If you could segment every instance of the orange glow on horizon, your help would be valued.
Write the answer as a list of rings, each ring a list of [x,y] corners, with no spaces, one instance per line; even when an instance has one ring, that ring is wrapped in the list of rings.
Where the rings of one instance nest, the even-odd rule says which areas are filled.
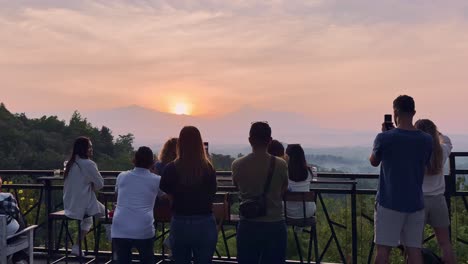
[[[191,108],[189,105],[189,104],[182,102],[176,102],[173,107],[171,112],[178,115],[190,115],[191,113]]]

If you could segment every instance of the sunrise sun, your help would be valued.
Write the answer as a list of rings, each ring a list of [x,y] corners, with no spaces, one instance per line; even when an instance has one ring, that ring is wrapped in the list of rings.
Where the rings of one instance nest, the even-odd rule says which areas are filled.
[[[189,115],[190,113],[190,108],[188,104],[179,102],[180,103],[176,103],[173,108],[173,113],[180,115]]]

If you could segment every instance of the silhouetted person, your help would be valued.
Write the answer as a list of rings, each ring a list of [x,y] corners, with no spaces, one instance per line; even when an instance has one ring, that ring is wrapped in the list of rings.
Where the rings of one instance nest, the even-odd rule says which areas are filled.
[[[439,246],[442,250],[444,263],[451,264],[457,263],[450,240],[449,231],[450,222],[448,209],[445,197],[445,187],[444,166],[452,150],[452,144],[450,139],[438,131],[437,126],[431,120],[423,119],[415,122],[415,127],[420,130],[427,133],[432,136],[433,150],[430,162],[426,168],[424,177],[423,188],[425,208],[425,222],[433,227]]]
[[[268,147],[267,152],[271,155],[284,159],[285,159],[285,150],[283,145],[280,141],[276,140],[272,140],[269,144]]]
[[[216,173],[212,165],[206,155],[201,135],[198,129],[192,126],[186,126],[181,130],[178,141],[177,148],[177,156],[176,160],[168,164],[164,170],[161,182],[161,189],[172,198],[173,204],[172,203],[173,218],[171,222],[171,229],[170,241],[173,257],[176,264],[186,264],[191,263],[192,255],[196,263],[204,264],[212,262],[212,258],[215,251],[217,240],[217,233],[216,222],[212,212],[212,208],[213,202],[217,188]]]
[[[64,176],[64,181],[63,200],[65,215],[70,218],[75,219],[82,220],[81,225],[81,241],[83,241],[85,236],[90,230],[93,223],[93,216],[104,214],[104,205],[97,201],[95,192],[103,188],[104,181],[97,167],[96,163],[91,160],[93,153],[92,141],[86,137],[80,137],[75,140],[72,153],[66,165]],[[72,246],[71,254],[76,255],[80,255],[78,243]]]
[[[257,122],[252,124],[249,135],[249,141],[252,147],[252,153],[233,161],[232,170],[233,183],[238,187],[241,204],[246,205],[248,201],[255,200],[262,196],[271,170],[271,182],[265,197],[266,212],[261,214],[257,217],[248,217],[241,212],[237,233],[238,264],[250,264],[263,263],[267,264],[284,263],[286,258],[287,236],[287,232],[283,212],[282,195],[287,190],[288,182],[288,174],[286,162],[283,159],[275,157],[267,153],[267,147],[271,140],[271,128],[266,122]]]
[[[424,224],[424,204],[422,187],[425,169],[430,160],[432,149],[432,140],[431,136],[415,128],[413,124],[413,117],[416,113],[414,100],[409,96],[403,95],[396,98],[393,103],[394,119],[397,127],[386,131],[385,122],[382,126],[382,133],[378,134],[374,142],[373,151],[370,158],[370,162],[374,167],[381,166],[374,221],[375,229],[375,241],[377,248],[375,263],[388,263],[391,248],[400,244],[405,245],[409,263],[416,264],[422,263],[421,249]]]
[[[132,248],[138,249],[140,263],[149,264],[154,264],[154,241],[155,233],[153,212],[156,198],[159,192],[159,188],[161,177],[149,171],[154,165],[154,155],[150,148],[144,146],[139,148],[135,154],[133,162],[136,167],[132,170],[126,171],[119,174],[116,181],[115,190],[117,197],[117,206],[114,213],[111,233],[114,249],[117,255],[117,263],[124,264],[132,262]]]
[[[157,175],[162,175],[164,169],[166,165],[173,161],[177,158],[177,143],[178,139],[176,138],[170,138],[170,139],[166,141],[161,150],[158,157],[158,160],[154,166],[154,173],[159,174]]]
[[[305,158],[305,154],[303,148],[298,144],[289,144],[286,149],[286,159],[288,163],[288,172],[289,178],[288,185],[289,183],[288,191],[293,192],[309,192],[312,179],[313,175],[309,171],[307,163]],[[303,206],[303,202],[287,202],[287,216],[291,218],[304,218]],[[311,217],[315,214],[316,208],[315,202],[306,202],[306,217]]]

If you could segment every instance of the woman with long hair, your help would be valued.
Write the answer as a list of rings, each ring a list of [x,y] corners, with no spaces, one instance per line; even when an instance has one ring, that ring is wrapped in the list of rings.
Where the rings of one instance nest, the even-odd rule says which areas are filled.
[[[178,139],[176,138],[170,138],[170,139],[166,141],[158,156],[158,160],[155,164],[153,169],[155,174],[161,175],[166,165],[173,161],[177,158],[177,145]]]
[[[172,253],[176,264],[181,264],[191,263],[192,255],[196,263],[202,264],[211,263],[217,241],[217,235],[216,222],[212,212],[212,206],[217,187],[216,176],[215,170],[206,155],[201,135],[198,129],[192,126],[186,126],[180,132],[177,147],[177,157],[175,161],[169,163],[164,170],[161,181],[160,188],[172,198],[172,204],[173,218],[171,222],[171,232],[170,241]]]
[[[81,242],[91,228],[93,221],[91,216],[102,215],[104,212],[104,206],[98,202],[95,193],[103,187],[104,181],[95,163],[90,159],[93,154],[92,141],[86,137],[78,137],[74,143],[72,153],[66,165],[64,177],[63,203],[66,216],[73,219],[82,220],[81,225]],[[73,245],[71,253],[75,255],[79,255],[79,244]]]
[[[289,177],[288,184],[288,191],[293,192],[310,192],[310,183],[312,180],[312,174],[311,174],[306,161],[304,151],[300,144],[291,144],[287,146],[286,153],[286,157],[288,164],[288,173]],[[287,217],[294,218],[304,218],[303,206],[302,202],[287,202]],[[311,217],[315,214],[316,208],[315,202],[306,202],[306,213],[305,217]]]
[[[423,184],[425,211],[425,219],[426,223],[433,227],[439,246],[442,250],[444,263],[452,264],[457,262],[450,242],[449,231],[450,222],[448,210],[444,193],[445,191],[444,166],[452,150],[452,144],[449,138],[438,131],[437,126],[430,119],[420,119],[415,124],[416,128],[431,135],[433,140],[433,152],[429,163],[426,168]]]

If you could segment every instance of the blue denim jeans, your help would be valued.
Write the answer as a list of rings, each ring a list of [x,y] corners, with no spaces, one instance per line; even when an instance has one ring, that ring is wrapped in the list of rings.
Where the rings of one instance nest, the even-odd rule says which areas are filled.
[[[239,264],[284,264],[286,259],[287,239],[287,229],[284,221],[274,222],[257,222],[245,220],[241,220],[239,223],[237,233],[237,246],[238,254],[237,258]]]
[[[186,264],[191,263],[192,256],[195,263],[198,264],[203,264],[212,263],[213,255],[215,251],[218,237],[215,218],[211,215],[179,216],[174,216],[171,222],[170,239],[172,253],[176,264]]]
[[[136,248],[138,250],[140,263],[147,264],[153,264],[155,260],[154,257],[154,238],[146,239],[136,239],[116,238],[112,239],[113,246],[117,256],[117,263],[122,264],[132,263],[132,248]]]

